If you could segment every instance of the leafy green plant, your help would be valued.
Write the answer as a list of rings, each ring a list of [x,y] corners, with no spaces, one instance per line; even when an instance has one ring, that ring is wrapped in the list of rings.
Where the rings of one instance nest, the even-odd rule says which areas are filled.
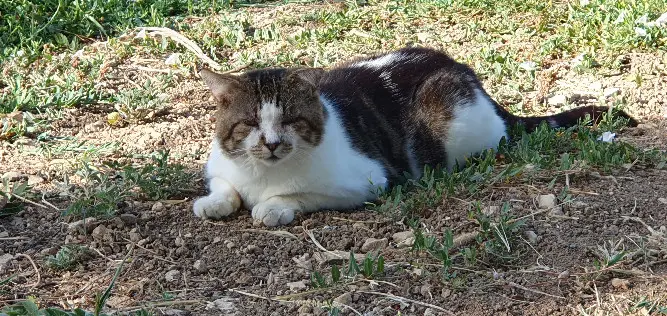
[[[75,244],[69,244],[61,247],[55,256],[50,256],[46,258],[46,265],[52,269],[61,270],[70,270],[74,268],[80,264],[94,257],[94,252],[87,247]]]

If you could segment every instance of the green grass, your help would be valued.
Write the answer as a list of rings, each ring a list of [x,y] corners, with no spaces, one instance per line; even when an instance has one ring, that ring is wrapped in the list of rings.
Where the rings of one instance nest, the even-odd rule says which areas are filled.
[[[523,222],[514,218],[508,203],[504,203],[498,216],[492,218],[482,213],[479,201],[493,184],[530,182],[537,178],[556,179],[566,173],[573,174],[596,170],[607,172],[617,169],[626,164],[640,164],[660,169],[667,163],[667,154],[659,150],[642,150],[622,142],[607,143],[597,140],[603,131],[617,131],[623,128],[626,121],[608,114],[597,126],[591,128],[585,120],[579,125],[565,129],[553,129],[542,123],[534,132],[528,133],[521,127],[517,127],[511,136],[511,141],[501,140],[498,152],[490,151],[469,160],[468,165],[453,173],[427,167],[421,180],[409,180],[406,184],[394,187],[390,192],[384,192],[380,204],[370,204],[370,208],[396,220],[403,220],[415,233],[414,251],[424,251],[442,264],[445,279],[454,277],[451,268],[456,265],[473,265],[481,259],[488,265],[501,266],[521,258],[526,245],[520,245],[519,238]],[[471,201],[468,218],[478,225],[473,246],[454,247],[454,234],[449,229],[441,236],[426,233],[422,226],[422,212],[436,208],[449,197],[455,197]],[[618,262],[617,252],[607,251],[601,253],[600,265],[606,266]],[[559,200],[569,202],[569,195],[566,189],[560,193]]]
[[[164,151],[152,155],[141,165],[135,165],[127,163],[108,162],[104,168],[98,168],[85,163],[81,167],[77,173],[83,181],[81,185],[72,187],[73,191],[70,195],[71,203],[63,213],[66,217],[83,218],[90,216],[103,217],[110,217],[114,215],[119,207],[128,199],[137,200],[160,200],[170,198],[175,198],[192,193],[191,187],[194,181],[195,174],[187,171],[183,165],[168,162],[169,152]]]

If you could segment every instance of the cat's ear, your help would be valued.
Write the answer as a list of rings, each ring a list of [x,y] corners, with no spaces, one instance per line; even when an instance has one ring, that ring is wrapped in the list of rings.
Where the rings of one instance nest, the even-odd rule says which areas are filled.
[[[225,103],[229,101],[231,96],[240,89],[242,88],[242,84],[239,78],[235,76],[216,73],[205,68],[200,71],[199,74],[206,84],[216,100],[221,103]]]
[[[325,74],[325,70],[321,68],[303,68],[294,70],[293,74],[297,76],[301,79],[309,83],[315,87],[318,87],[319,83],[321,79]]]

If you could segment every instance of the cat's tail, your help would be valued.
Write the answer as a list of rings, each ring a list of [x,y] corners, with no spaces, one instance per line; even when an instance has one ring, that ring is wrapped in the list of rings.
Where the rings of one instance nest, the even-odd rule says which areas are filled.
[[[553,128],[574,126],[585,120],[588,115],[593,124],[599,123],[603,118],[605,113],[610,113],[610,108],[605,106],[596,106],[593,105],[580,107],[553,115],[546,116],[524,117],[510,115],[509,121],[514,124],[518,123],[524,125],[527,131],[534,131],[542,122],[546,122],[549,126]],[[638,124],[638,121],[633,118],[622,110],[614,110],[613,114],[618,117],[628,120],[627,125],[635,128]]]

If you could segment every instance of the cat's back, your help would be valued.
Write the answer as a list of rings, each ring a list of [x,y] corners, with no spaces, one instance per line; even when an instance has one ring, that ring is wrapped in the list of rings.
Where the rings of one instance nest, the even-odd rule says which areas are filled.
[[[437,72],[450,72],[453,77],[467,77],[475,75],[468,67],[457,62],[443,52],[428,48],[414,47],[409,47],[393,51],[348,61],[328,71],[320,83],[320,92],[331,97],[349,96],[355,92],[361,92],[370,96],[386,94],[394,96],[401,94],[410,94],[427,78]]]

